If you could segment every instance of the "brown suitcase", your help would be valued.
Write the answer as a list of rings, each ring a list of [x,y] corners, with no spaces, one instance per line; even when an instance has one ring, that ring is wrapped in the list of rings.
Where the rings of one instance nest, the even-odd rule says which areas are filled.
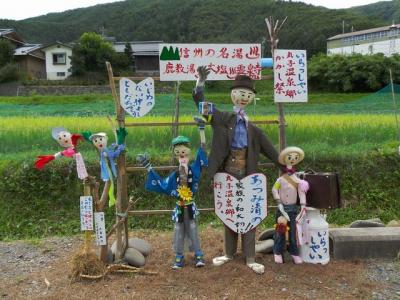
[[[340,191],[339,178],[338,173],[334,172],[320,172],[308,171],[301,174],[300,178],[305,180],[310,184],[310,188],[306,196],[307,206],[316,208],[321,209],[332,209],[341,207],[342,203],[341,202]]]

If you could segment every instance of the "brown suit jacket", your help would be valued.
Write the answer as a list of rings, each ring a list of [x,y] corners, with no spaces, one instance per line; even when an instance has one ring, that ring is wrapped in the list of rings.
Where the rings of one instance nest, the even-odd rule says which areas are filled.
[[[209,158],[209,162],[207,170],[208,176],[211,180],[216,173],[223,170],[224,163],[230,152],[235,129],[237,116],[235,112],[222,112],[216,109],[215,109],[211,119],[211,123],[213,130],[212,146]],[[271,142],[261,130],[249,121],[247,127],[248,139],[247,160],[246,175],[254,173],[258,171],[258,164],[260,151],[265,156],[271,160],[274,164],[280,168],[285,168],[278,161],[278,153]],[[193,98],[198,108],[199,102],[204,101],[203,88],[196,89],[193,92]]]

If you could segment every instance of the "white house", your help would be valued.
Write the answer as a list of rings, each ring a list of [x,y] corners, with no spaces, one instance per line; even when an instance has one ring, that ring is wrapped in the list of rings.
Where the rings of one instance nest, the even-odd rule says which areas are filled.
[[[400,24],[392,24],[394,25],[347,33],[341,34],[328,38],[327,43],[327,55],[338,54],[351,54],[355,53],[366,54],[371,54],[382,53],[386,56],[390,56],[394,54],[400,54]]]
[[[48,80],[63,80],[71,75],[71,65],[72,47],[61,43],[57,42],[43,47],[41,50],[45,52],[46,62],[46,72]]]

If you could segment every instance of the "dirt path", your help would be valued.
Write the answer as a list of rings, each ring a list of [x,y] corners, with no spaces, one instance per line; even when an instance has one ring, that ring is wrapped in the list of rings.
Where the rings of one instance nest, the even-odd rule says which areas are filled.
[[[400,299],[400,279],[399,264],[395,262],[361,262],[333,261],[325,266],[305,264],[300,266],[289,263],[280,266],[275,264],[271,255],[258,255],[257,260],[265,265],[267,271],[262,275],[257,275],[248,269],[240,256],[228,264],[221,267],[212,267],[211,258],[222,253],[222,231],[209,228],[201,231],[201,236],[207,264],[205,268],[195,269],[188,254],[186,257],[187,265],[183,270],[175,271],[170,269],[172,259],[171,240],[171,232],[135,232],[135,236],[146,239],[152,244],[154,249],[144,269],[158,272],[158,275],[110,275],[105,279],[95,282],[90,281],[70,283],[69,275],[71,254],[81,246],[82,240],[78,237],[44,239],[38,243],[17,242],[7,243],[0,243],[0,297],[6,299],[158,299],[260,299],[265,296],[274,299],[354,299]]]

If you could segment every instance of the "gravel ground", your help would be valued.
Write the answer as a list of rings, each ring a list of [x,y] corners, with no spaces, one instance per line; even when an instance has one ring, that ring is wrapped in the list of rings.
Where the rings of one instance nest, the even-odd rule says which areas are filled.
[[[225,266],[217,268],[211,265],[211,258],[222,253],[222,230],[208,228],[201,231],[201,236],[206,257],[207,266],[199,270],[194,268],[191,262],[181,271],[172,271],[170,267],[172,257],[170,232],[135,232],[135,237],[144,238],[157,247],[150,256],[145,268],[150,271],[156,271],[159,275],[108,275],[106,279],[94,282],[83,282],[71,283],[69,278],[70,266],[69,262],[72,254],[82,246],[82,237],[54,237],[32,242],[26,241],[0,242],[0,298],[9,299],[128,299],[136,298],[147,299],[242,299],[259,299],[264,296],[283,299],[400,299],[400,261],[332,261],[326,266],[304,264],[300,267],[288,262],[282,266],[274,264],[272,255],[258,255],[257,260],[265,265],[266,273],[260,276],[250,272],[239,257]]]

